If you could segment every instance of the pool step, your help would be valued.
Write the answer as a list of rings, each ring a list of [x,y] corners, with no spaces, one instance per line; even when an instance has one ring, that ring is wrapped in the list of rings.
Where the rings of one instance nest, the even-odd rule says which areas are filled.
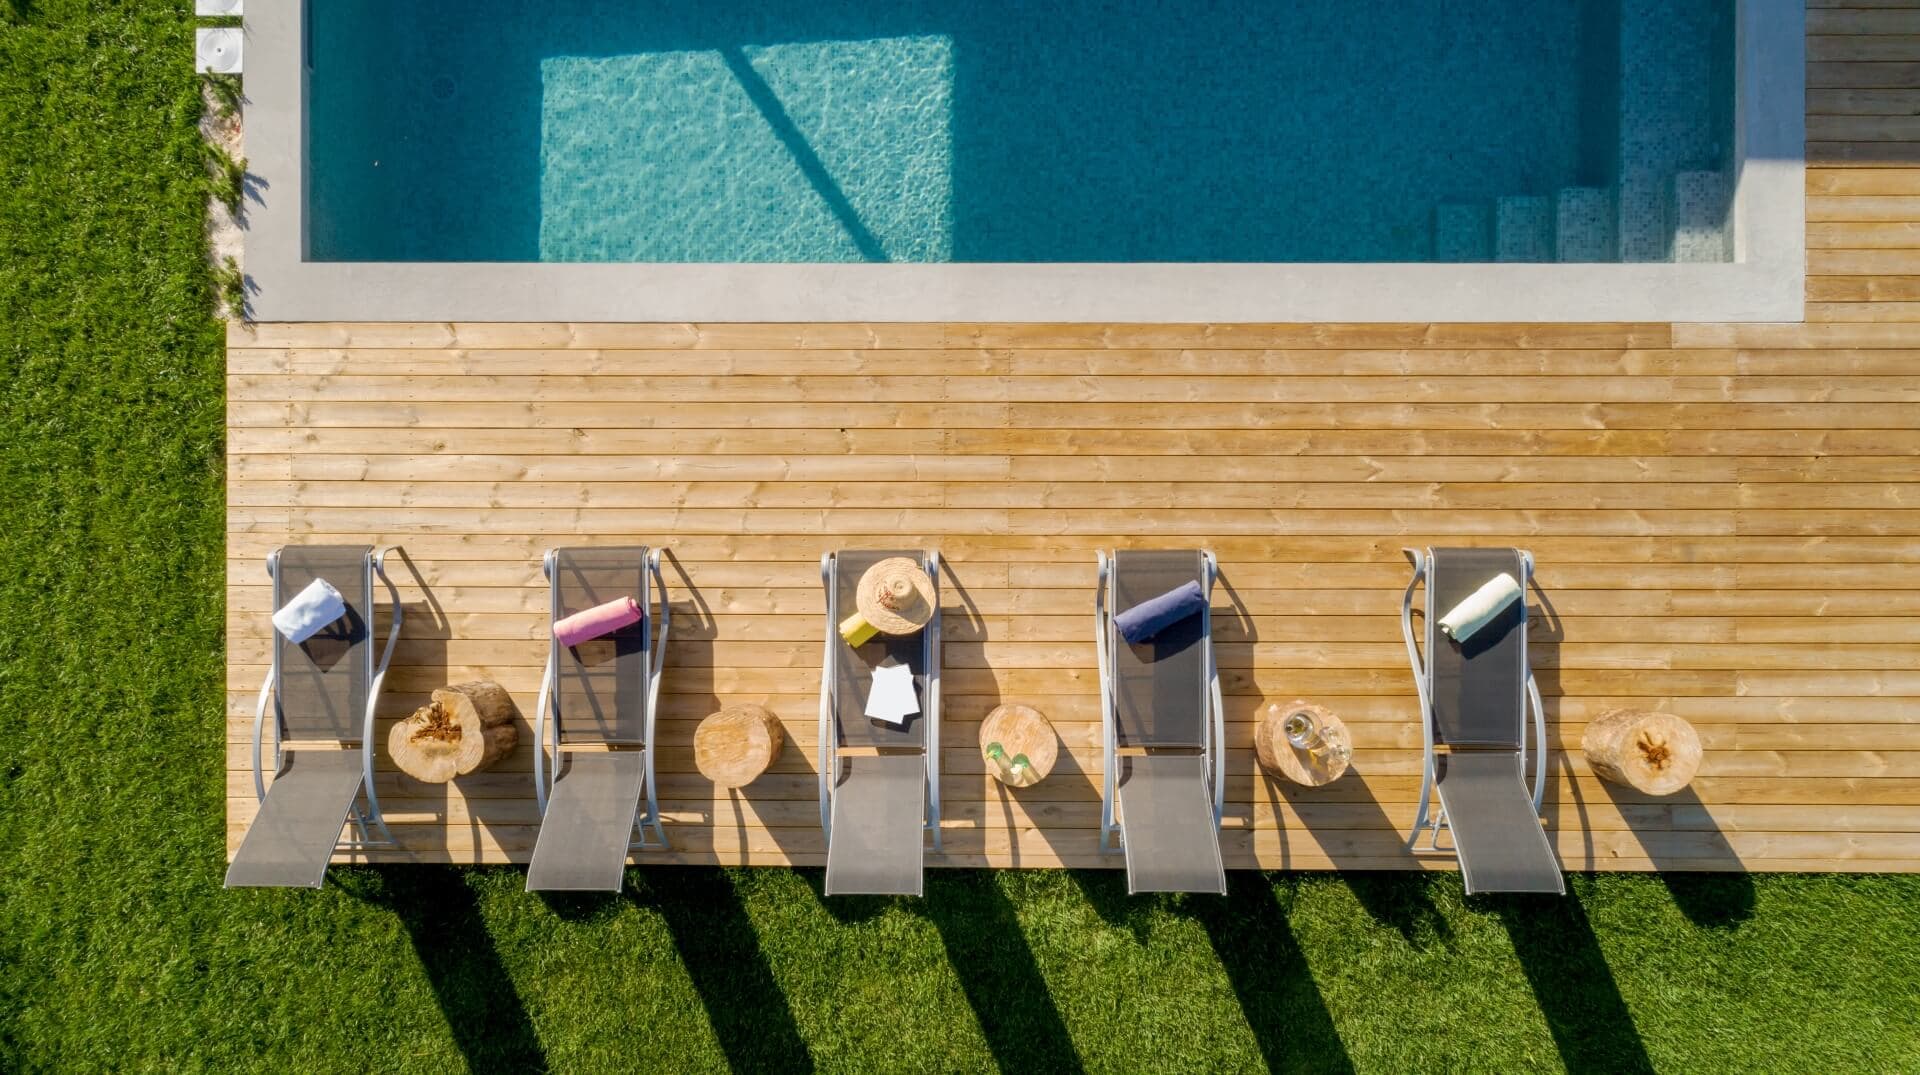
[[[1547,262],[1553,260],[1554,246],[1554,221],[1549,199],[1543,196],[1518,195],[1497,198],[1494,211],[1494,259],[1501,262]]]
[[[1678,262],[1723,262],[1731,260],[1731,230],[1729,223],[1732,194],[1731,175],[1723,171],[1684,171],[1675,175],[1673,182],[1673,261]]]
[[[1717,65],[1713,30],[1728,16],[1719,6],[1696,0],[1616,0],[1619,16],[1619,90],[1616,170],[1613,177],[1618,193],[1615,203],[1616,257],[1622,262],[1663,262],[1684,259],[1675,246],[1676,234],[1686,227],[1676,218],[1676,174],[1720,160],[1730,147],[1716,142],[1727,137],[1715,125]]]
[[[1561,262],[1609,262],[1615,260],[1615,236],[1612,193],[1604,188],[1575,187],[1559,190],[1555,200],[1555,259]]]
[[[1667,213],[1667,195],[1657,175],[1636,171],[1621,178],[1618,192],[1617,213],[1618,259],[1623,262],[1661,262],[1669,260],[1669,242],[1671,235]]]
[[[1443,203],[1435,207],[1434,236],[1434,261],[1442,263],[1483,262],[1491,259],[1491,230],[1489,209],[1484,203]]]

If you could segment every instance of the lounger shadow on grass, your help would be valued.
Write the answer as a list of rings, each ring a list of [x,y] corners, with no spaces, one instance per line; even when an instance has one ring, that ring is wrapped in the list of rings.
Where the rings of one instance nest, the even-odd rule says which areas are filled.
[[[1757,898],[1751,876],[1743,868],[1739,856],[1717,826],[1711,812],[1690,786],[1670,796],[1654,797],[1601,780],[1599,784],[1641,845],[1678,909],[1696,928],[1733,929],[1753,916]],[[1529,643],[1542,658],[1535,674],[1552,725],[1559,728],[1563,694],[1560,683],[1559,648],[1565,637],[1564,625],[1549,596],[1536,586],[1534,595],[1542,609]],[[1585,797],[1567,761],[1567,751],[1578,749],[1578,743],[1562,744],[1558,777],[1551,785],[1544,806],[1549,825],[1556,831],[1566,831],[1566,813],[1570,809],[1582,837],[1587,862],[1597,862]],[[1684,854],[1675,854],[1675,840],[1689,841]],[[1710,872],[1701,866],[1720,866]]]
[[[1396,828],[1379,805],[1379,799],[1367,785],[1363,754],[1340,779],[1319,788],[1307,788],[1280,777],[1275,777],[1254,766],[1250,774],[1254,794],[1264,794],[1276,819],[1288,805],[1311,837],[1314,833],[1313,815],[1328,807],[1346,815],[1343,831],[1373,832],[1392,831]],[[1350,870],[1341,870],[1339,876],[1373,920],[1396,930],[1409,945],[1419,949],[1451,937],[1450,926],[1429,896],[1424,879],[1397,872]],[[1223,567],[1216,581],[1228,604],[1214,614],[1216,639],[1256,646],[1260,640],[1255,619],[1232,583],[1230,572]],[[1292,869],[1290,825],[1276,824],[1282,870]],[[1417,863],[1408,851],[1406,869],[1416,869]],[[1338,849],[1334,853],[1336,869],[1340,864]],[[1237,895],[1230,879],[1230,897]]]
[[[1614,1075],[1655,1071],[1593,930],[1576,885],[1564,896],[1508,894],[1475,897],[1501,919],[1568,1072],[1603,1072]]]
[[[758,934],[727,871],[712,867],[682,867],[655,871],[629,870],[626,892],[637,908],[661,914],[731,1070],[743,1072],[809,1072],[815,1064],[758,938]]]
[[[1006,874],[1000,871],[937,871],[930,876],[923,913],[933,922],[997,1066],[1004,1071],[1078,1072],[1085,1068],[1025,936],[1014,907],[1000,887]]]
[[[1225,897],[1195,894],[1128,895],[1123,873],[1110,870],[1068,871],[1097,915],[1110,926],[1129,930],[1140,944],[1146,944],[1152,915],[1163,910],[1199,923],[1206,932],[1268,1070],[1350,1073],[1354,1068],[1290,925],[1289,911],[1302,879],[1297,875],[1242,871],[1230,872]]]
[[[548,1060],[523,1002],[493,942],[464,868],[408,864],[357,870],[343,878],[342,885],[364,901],[391,909],[404,927],[453,1038],[471,1071],[545,1072]]]

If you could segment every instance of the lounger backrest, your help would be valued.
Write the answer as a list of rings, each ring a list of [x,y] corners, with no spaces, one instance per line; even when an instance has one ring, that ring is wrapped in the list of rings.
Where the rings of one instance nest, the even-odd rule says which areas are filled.
[[[1208,625],[1206,616],[1193,616],[1166,629],[1145,645],[1129,645],[1113,630],[1108,640],[1115,667],[1115,713],[1121,746],[1199,749],[1204,746],[1209,691],[1205,641]],[[1204,554],[1197,550],[1117,550],[1113,560],[1114,615],[1193,580],[1208,587]]]
[[[301,644],[293,644],[274,631],[280,673],[274,699],[282,733],[287,739],[360,741],[374,658],[371,636],[374,609],[369,546],[290,546],[280,549],[273,580],[272,604],[275,611],[318,579],[324,579],[339,591],[348,607],[345,616]]]
[[[905,637],[877,635],[858,647],[835,644],[835,719],[841,745],[912,748],[925,746],[925,707],[928,703],[927,686],[926,631]],[[872,669],[888,659],[910,666],[922,711],[898,725],[866,717],[864,712],[872,681]],[[833,581],[837,619],[843,620],[857,611],[857,586],[866,571],[882,560],[901,556],[923,565],[925,558],[920,551],[840,551],[833,558]]]
[[[1526,599],[1524,594],[1462,645],[1451,640],[1436,628],[1438,619],[1488,581],[1505,571],[1525,586],[1526,574],[1519,551],[1511,548],[1442,548],[1432,550],[1432,563],[1427,582],[1431,597],[1427,658],[1431,673],[1433,718],[1437,742],[1458,748],[1521,749],[1526,696]]]
[[[551,582],[551,615],[555,620],[622,597],[633,597],[649,615],[636,624],[569,648],[551,642],[555,672],[554,715],[562,742],[645,746],[652,608],[645,546],[560,548],[554,551]]]

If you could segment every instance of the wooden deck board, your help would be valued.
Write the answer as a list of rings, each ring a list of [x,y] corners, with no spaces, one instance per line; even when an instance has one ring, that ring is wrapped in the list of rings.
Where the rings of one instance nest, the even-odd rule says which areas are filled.
[[[393,568],[409,617],[379,714],[381,733],[439,684],[487,674],[532,712],[546,630],[538,556],[552,542],[643,542],[667,547],[675,624],[660,712],[659,789],[674,849],[643,862],[822,863],[813,772],[821,615],[816,558],[829,547],[938,545],[949,565],[943,773],[946,851],[928,862],[948,866],[1115,866],[1097,853],[1099,739],[1091,624],[1094,550],[1110,546],[1207,545],[1223,562],[1215,600],[1228,732],[1226,859],[1232,867],[1391,869],[1450,866],[1401,849],[1418,786],[1419,730],[1397,627],[1403,544],[1519,544],[1533,549],[1554,617],[1541,617],[1533,651],[1550,718],[1546,820],[1569,869],[1920,870],[1920,298],[1920,13],[1907,3],[1812,0],[1809,20],[1808,319],[1805,325],[934,325],[266,324],[229,333],[228,840],[234,847],[254,813],[246,744],[267,650],[264,553],[284,541],[399,543],[409,556]],[[499,768],[449,787],[424,786],[381,765],[379,793],[410,861],[525,862],[536,824],[526,747]],[[1699,780],[1681,796],[1657,800],[1596,781],[1576,752],[1586,722],[1621,704],[1666,709],[1695,721],[1707,750]],[[1344,714],[1357,748],[1353,774],[1322,790],[1284,788],[1256,775],[1250,737],[1261,704],[1311,696]],[[692,768],[691,739],[700,716],[731,701],[766,704],[787,726],[787,754],[743,795],[716,790]],[[1048,782],[1012,795],[987,778],[974,744],[980,719],[1003,699],[1036,703],[1062,732],[1062,761]]]

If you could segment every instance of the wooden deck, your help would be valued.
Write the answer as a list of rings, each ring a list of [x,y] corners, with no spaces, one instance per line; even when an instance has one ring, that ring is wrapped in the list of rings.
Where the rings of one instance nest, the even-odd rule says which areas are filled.
[[[408,624],[381,709],[389,720],[413,709],[433,686],[482,675],[506,684],[530,717],[545,650],[540,551],[557,542],[649,543],[670,548],[674,625],[660,719],[660,794],[675,849],[643,862],[821,863],[813,770],[822,614],[816,560],[834,546],[939,546],[950,569],[943,775],[946,850],[931,865],[1114,866],[1097,854],[1099,739],[1090,612],[1096,548],[1202,544],[1223,564],[1215,604],[1228,715],[1227,856],[1230,867],[1418,868],[1400,844],[1415,805],[1421,739],[1397,621],[1406,545],[1507,542],[1533,549],[1551,609],[1532,639],[1554,749],[1545,815],[1569,869],[1913,870],[1920,867],[1920,173],[1920,27],[1920,10],[1815,6],[1811,13],[1807,325],[1339,325],[1211,326],[264,324],[229,335],[228,837],[234,847],[253,813],[246,738],[267,655],[265,552],[286,541],[396,542]],[[413,861],[525,861],[535,833],[529,746],[498,770],[441,789],[382,772],[382,803]],[[1594,780],[1576,751],[1585,721],[1619,704],[1666,709],[1695,721],[1708,751],[1700,779],[1677,799],[1651,800]],[[1345,716],[1356,744],[1355,772],[1324,790],[1285,789],[1255,774],[1251,718],[1267,700],[1324,702]],[[698,718],[733,700],[765,703],[787,724],[789,750],[771,774],[735,797],[695,773],[690,742]],[[1013,795],[989,781],[976,749],[977,722],[1003,699],[1034,703],[1055,719],[1066,748],[1049,781]]]

